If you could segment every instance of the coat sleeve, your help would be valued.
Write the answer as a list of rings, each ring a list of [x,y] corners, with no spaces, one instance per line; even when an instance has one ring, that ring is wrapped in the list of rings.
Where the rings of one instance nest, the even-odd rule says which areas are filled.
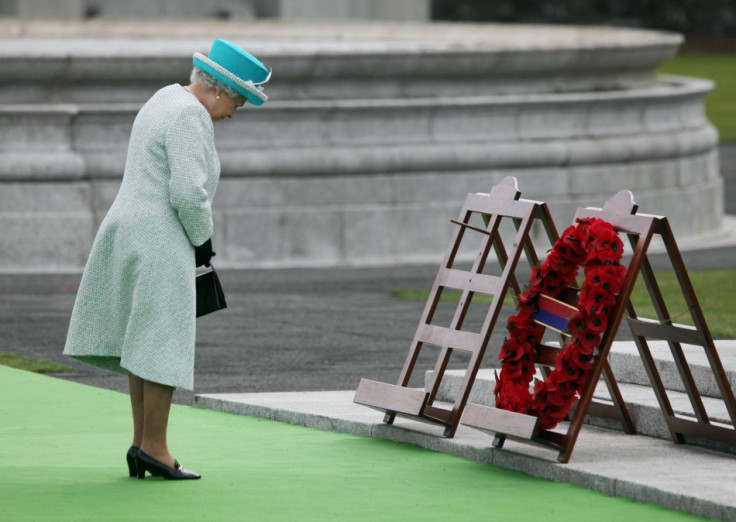
[[[192,245],[199,246],[211,237],[213,231],[212,206],[213,194],[208,193],[206,187],[209,176],[217,174],[209,172],[211,163],[207,156],[214,153],[214,138],[211,121],[207,121],[208,115],[194,106],[188,106],[182,110],[168,128],[165,136],[167,157],[170,169],[169,192],[170,204],[177,213],[180,221]]]

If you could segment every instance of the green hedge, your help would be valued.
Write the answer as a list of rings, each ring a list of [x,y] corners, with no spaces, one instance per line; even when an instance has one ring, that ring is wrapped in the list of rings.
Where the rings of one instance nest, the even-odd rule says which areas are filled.
[[[727,35],[736,36],[736,0],[432,0],[433,18],[437,20],[460,21],[571,24],[598,25],[615,25],[675,31],[691,35]]]

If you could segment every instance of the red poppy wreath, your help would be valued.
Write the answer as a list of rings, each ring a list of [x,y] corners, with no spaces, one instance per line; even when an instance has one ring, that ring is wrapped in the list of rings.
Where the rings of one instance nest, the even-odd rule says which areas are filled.
[[[494,391],[497,408],[538,416],[541,429],[553,429],[567,414],[571,406],[577,399],[591,369],[595,352],[608,325],[609,317],[617,301],[617,295],[621,289],[626,269],[620,262],[623,252],[623,243],[611,223],[595,218],[586,218],[567,228],[556,242],[546,259],[539,267],[534,267],[530,277],[530,286],[519,295],[518,312],[507,320],[509,334],[502,347],[499,357],[502,363]],[[535,371],[536,346],[540,343],[545,328],[532,319],[539,296],[543,294],[555,298],[574,281],[581,266],[584,266],[584,282],[581,289],[577,312],[568,323],[571,342],[558,354],[555,367],[545,380],[537,380],[532,394],[530,387]]]

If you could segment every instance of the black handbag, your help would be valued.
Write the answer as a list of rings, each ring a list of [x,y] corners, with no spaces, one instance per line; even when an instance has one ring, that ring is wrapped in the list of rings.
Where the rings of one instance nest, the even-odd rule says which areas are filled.
[[[196,289],[196,317],[200,317],[227,307],[223,290],[216,272],[212,265],[211,270],[197,275],[195,279]]]

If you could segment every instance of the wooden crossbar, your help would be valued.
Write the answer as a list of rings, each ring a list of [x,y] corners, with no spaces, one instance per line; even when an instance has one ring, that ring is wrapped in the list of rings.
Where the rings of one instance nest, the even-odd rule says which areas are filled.
[[[514,273],[522,253],[534,262],[538,259],[530,237],[532,223],[540,220],[552,243],[557,236],[549,211],[544,203],[522,199],[516,178],[508,177],[493,187],[489,194],[468,194],[457,220],[452,220],[455,226],[445,256],[439,269],[396,385],[362,379],[353,401],[385,412],[384,421],[390,424],[397,415],[443,426],[446,438],[454,436],[509,287],[518,295],[520,289]],[[470,353],[464,380],[450,409],[434,403],[454,349]],[[422,399],[425,392],[407,388],[424,344],[440,347],[431,381],[426,388],[427,398]],[[477,293],[493,296],[479,334],[462,330],[473,296]],[[432,323],[442,293],[446,288],[461,291],[461,296],[449,325],[444,327]],[[470,269],[465,271],[454,265],[464,240],[470,234],[481,234],[480,246]],[[503,220],[511,220],[516,232],[511,248],[507,249],[501,236],[500,226]],[[492,253],[496,255],[502,271],[500,277],[482,273]],[[470,224],[472,217],[479,215],[485,227]]]

